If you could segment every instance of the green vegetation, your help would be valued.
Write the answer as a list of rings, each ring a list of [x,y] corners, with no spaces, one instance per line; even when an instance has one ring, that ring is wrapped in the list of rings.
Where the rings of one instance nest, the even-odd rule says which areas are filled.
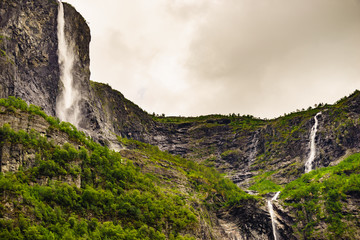
[[[96,146],[96,144],[82,132],[77,130],[75,126],[67,122],[60,122],[60,120],[51,116],[46,115],[44,111],[42,111],[40,107],[31,104],[29,105],[21,99],[11,96],[6,99],[0,99],[0,106],[4,106],[6,109],[6,111],[15,113],[18,110],[42,117],[50,124],[49,131],[56,130],[64,132],[68,134],[70,140],[80,143],[82,143],[87,146],[92,151]]]
[[[207,203],[209,202],[214,203],[210,206],[217,208],[222,207],[232,207],[243,204],[243,201],[250,200],[256,200],[257,198],[244,192],[228,179],[224,178],[220,173],[213,169],[178,156],[172,155],[166,152],[160,151],[158,147],[154,146],[130,139],[120,138],[119,139],[122,143],[129,148],[132,148],[142,154],[146,154],[149,160],[153,162],[160,162],[165,161],[171,163],[180,171],[184,172],[186,176],[192,184],[192,188],[206,196],[203,200]]]
[[[4,50],[0,49],[0,56],[5,57],[6,57],[6,52]]]
[[[4,50],[0,48],[0,56],[5,57],[7,56],[5,51]],[[3,42],[4,36],[0,35],[0,46]]]
[[[9,63],[14,64],[14,61],[10,58],[8,56],[6,52],[2,47],[3,43],[3,41],[6,37],[8,39],[7,37],[0,35],[0,57],[2,57],[6,58],[6,62]]]
[[[221,157],[224,158],[234,155],[238,155],[239,154],[239,150],[237,149],[233,150],[228,150],[222,153],[221,152]]]
[[[144,172],[129,159],[94,142],[70,124],[61,122],[57,119],[46,115],[36,106],[28,105],[20,99],[12,97],[7,99],[0,99],[1,114],[16,114],[27,113],[44,117],[49,124],[48,135],[53,131],[62,131],[68,133],[70,139],[81,146],[78,148],[69,143],[59,146],[33,130],[28,132],[22,131],[15,132],[7,123],[0,128],[0,145],[7,144],[21,146],[25,149],[32,149],[36,151],[36,158],[26,166],[21,166],[17,173],[0,173],[0,239],[159,239],[194,239],[194,233],[199,226],[199,219],[207,218],[199,208],[211,209],[230,208],[242,205],[247,201],[257,200],[241,190],[214,170],[185,159],[162,152],[156,147],[132,140],[119,138],[121,142],[134,150],[127,150],[130,154],[142,156],[155,166],[160,167],[166,164],[172,167],[176,174],[185,175],[186,192],[170,188],[159,179],[163,177],[150,172]],[[75,186],[81,180],[80,187]],[[134,162],[142,157],[135,157]]]
[[[280,196],[285,202],[285,204],[294,208],[296,212],[297,222],[295,226],[303,238],[310,239],[316,239],[323,238],[323,232],[318,232],[320,229],[316,227],[322,222],[326,222],[327,228],[325,234],[327,239],[354,239],[353,232],[357,227],[354,223],[358,221],[354,219],[355,217],[350,211],[346,211],[352,197],[360,196],[360,153],[351,156],[336,166],[329,167],[316,170],[304,175],[300,178],[286,185]],[[357,207],[357,203],[352,203]]]
[[[275,192],[280,191],[282,190],[281,186],[278,185],[271,180],[271,175],[272,175],[276,172],[272,171],[269,171],[271,172],[264,172],[263,174],[253,177],[254,182],[249,188],[249,190],[253,190],[258,192],[261,195],[271,192]]]
[[[180,124],[183,123],[202,122],[207,120],[214,119],[226,118],[226,116],[224,115],[208,115],[195,117],[191,117],[173,116],[169,117],[161,116],[153,114],[153,119],[156,121],[166,123],[176,123]]]
[[[153,114],[152,116],[154,121],[165,123],[173,123],[177,124],[192,123],[204,124],[209,123],[217,124],[218,125],[223,124],[227,124],[235,130],[252,130],[264,125],[267,121],[248,115],[241,116],[238,114],[221,115],[219,114],[213,115],[209,115],[194,117],[170,117],[160,116]]]

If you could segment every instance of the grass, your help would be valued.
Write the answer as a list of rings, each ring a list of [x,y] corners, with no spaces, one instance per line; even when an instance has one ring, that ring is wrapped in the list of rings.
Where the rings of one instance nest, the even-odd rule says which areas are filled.
[[[272,176],[275,172],[276,171],[271,171],[269,172],[264,172],[263,174],[253,177],[253,179],[254,183],[249,187],[249,190],[257,191],[261,196],[270,192],[274,192],[281,191],[282,189],[282,187],[278,185],[271,180],[271,174]]]

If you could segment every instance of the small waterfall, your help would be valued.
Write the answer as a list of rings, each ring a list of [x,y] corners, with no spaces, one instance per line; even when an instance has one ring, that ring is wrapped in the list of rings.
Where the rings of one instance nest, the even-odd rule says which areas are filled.
[[[258,138],[259,133],[257,130],[251,141],[250,149],[250,153],[248,159],[248,163],[246,167],[244,169],[244,175],[246,179],[245,180],[243,184],[243,187],[249,188],[250,186],[250,180],[252,176],[250,169],[251,165],[255,162],[257,153],[257,148],[259,140],[259,136]]]
[[[317,117],[322,113],[320,112],[316,114],[314,118],[315,122],[311,130],[310,137],[310,153],[308,159],[305,164],[305,173],[307,173],[311,171],[312,169],[312,164],[315,158],[316,150],[316,146],[315,139],[317,131],[318,124],[318,120]]]
[[[247,151],[249,151],[248,157],[244,163],[235,174],[231,176],[231,180],[239,187],[243,189],[246,189],[250,187],[250,180],[253,176],[253,174],[250,170],[251,165],[256,161],[256,157],[258,153],[259,137],[260,132],[258,129],[253,136],[251,136],[249,147]]]
[[[277,230],[275,220],[275,214],[273,208],[272,201],[278,200],[277,199],[280,193],[280,192],[281,191],[277,192],[271,200],[268,200],[268,207],[271,218],[272,223],[273,235],[275,240],[277,240]]]
[[[56,109],[57,115],[61,121],[67,121],[71,123],[76,126],[78,126],[80,113],[79,108],[79,93],[74,86],[72,71],[75,57],[73,44],[67,41],[65,34],[65,25],[64,10],[63,3],[59,0],[58,5],[58,15],[57,19],[58,23],[57,29],[58,43],[58,60],[60,68],[60,83],[59,94],[57,98]]]
[[[248,165],[248,169],[250,168],[253,163],[256,159],[257,152],[257,148],[259,140],[259,136],[258,138],[259,133],[257,130],[254,136],[251,141],[251,147],[250,145],[251,151],[249,155]]]

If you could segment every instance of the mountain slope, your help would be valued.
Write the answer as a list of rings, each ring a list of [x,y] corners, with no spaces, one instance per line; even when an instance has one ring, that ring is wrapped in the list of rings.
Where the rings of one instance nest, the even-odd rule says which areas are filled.
[[[238,224],[244,225],[237,232],[250,237],[265,238],[271,234],[271,224],[267,212],[261,209],[262,204],[257,198],[247,194],[225,179],[214,170],[185,159],[162,152],[156,147],[132,140],[118,138],[128,149],[117,153],[92,141],[69,124],[48,116],[37,107],[28,105],[20,99],[10,98],[0,100],[1,111],[0,115],[1,165],[0,184],[1,196],[0,223],[2,227],[0,235],[4,239],[21,238],[48,239],[77,238],[94,239],[98,238],[123,239],[220,239],[229,237],[222,226],[232,220],[237,219]],[[257,215],[262,219],[269,219],[258,227],[252,218]],[[241,216],[231,215],[237,211],[243,212]],[[19,125],[18,121],[30,123]]]
[[[262,120],[247,116],[232,115],[228,116],[214,115],[195,118],[161,118],[149,115],[127,99],[120,93],[103,84],[90,82],[89,59],[89,51],[90,31],[83,17],[70,5],[65,4],[65,23],[66,35],[74,44],[76,52],[74,70],[74,82],[80,89],[81,98],[80,105],[82,118],[78,127],[103,145],[119,150],[121,146],[116,139],[116,135],[131,138],[157,146],[161,149],[200,162],[205,162],[216,167],[227,175],[240,186],[247,188],[257,182],[254,176],[270,173],[266,178],[278,184],[284,184],[299,177],[304,171],[304,165],[309,153],[309,135],[314,122],[313,117],[317,112],[322,111],[319,121],[319,129],[316,141],[318,148],[314,163],[318,167],[327,166],[351,153],[359,150],[358,138],[359,92],[335,105],[327,105],[292,114],[272,120]],[[0,97],[7,97],[11,95],[23,98],[26,102],[38,105],[48,114],[55,116],[56,97],[61,86],[59,82],[59,68],[57,54],[57,39],[56,30],[57,2],[45,0],[22,1],[6,0],[0,3],[1,12],[0,31],[1,66]]]

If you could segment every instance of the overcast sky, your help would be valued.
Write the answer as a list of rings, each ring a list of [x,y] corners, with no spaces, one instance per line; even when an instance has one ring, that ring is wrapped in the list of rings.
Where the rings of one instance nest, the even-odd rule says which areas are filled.
[[[169,115],[193,116],[216,113],[227,114],[231,113],[250,114],[260,117],[272,118],[295,110],[312,106],[317,103],[332,103],[360,88],[360,0],[100,0],[67,0],[82,14],[89,23],[92,35],[91,47],[91,80],[107,83],[148,112]]]

